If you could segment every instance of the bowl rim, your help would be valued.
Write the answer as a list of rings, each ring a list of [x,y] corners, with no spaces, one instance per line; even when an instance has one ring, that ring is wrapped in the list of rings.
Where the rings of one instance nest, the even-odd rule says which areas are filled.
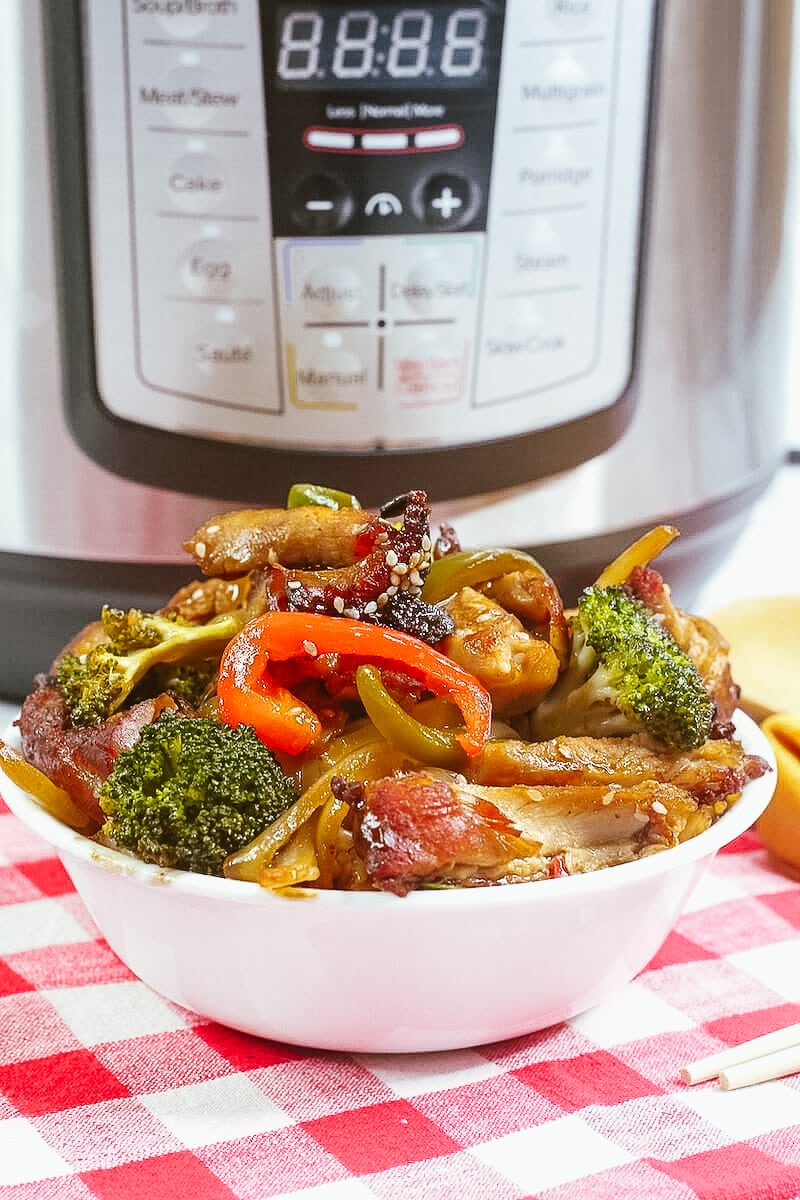
[[[710,858],[753,825],[766,808],[776,787],[777,764],[770,744],[754,720],[738,709],[734,716],[735,733],[747,752],[764,757],[771,770],[744,786],[738,800],[708,829],[676,846],[635,860],[581,874],[513,884],[468,888],[425,889],[411,892],[402,898],[387,892],[303,888],[301,897],[271,892],[252,882],[227,879],[144,863],[128,853],[98,844],[52,817],[29,793],[4,776],[0,776],[0,795],[13,815],[60,854],[152,886],[169,885],[170,891],[239,903],[295,904],[306,896],[327,909],[345,908],[356,911],[401,903],[407,908],[479,908],[534,901],[537,895],[550,899],[580,895],[660,876],[682,865]],[[14,721],[1,736],[9,748],[19,750],[20,738]]]

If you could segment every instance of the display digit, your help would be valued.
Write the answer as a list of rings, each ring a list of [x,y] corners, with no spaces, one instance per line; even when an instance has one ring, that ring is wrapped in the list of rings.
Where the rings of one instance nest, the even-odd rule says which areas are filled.
[[[394,78],[417,78],[425,72],[428,64],[430,44],[433,26],[432,16],[428,10],[420,9],[402,9],[395,17],[392,23],[390,46],[386,65],[387,73]]]
[[[285,80],[305,80],[314,76],[318,68],[323,27],[323,18],[317,10],[289,13],[282,23],[278,61],[278,76]]]
[[[372,71],[375,54],[375,45],[378,29],[378,19],[374,12],[369,10],[349,10],[342,15],[338,23],[332,68],[334,76],[340,79],[362,79]]]
[[[441,70],[444,75],[451,78],[465,78],[473,76],[480,71],[483,59],[483,50],[486,27],[486,18],[484,13],[476,8],[461,8],[452,12],[447,21],[441,64]]]

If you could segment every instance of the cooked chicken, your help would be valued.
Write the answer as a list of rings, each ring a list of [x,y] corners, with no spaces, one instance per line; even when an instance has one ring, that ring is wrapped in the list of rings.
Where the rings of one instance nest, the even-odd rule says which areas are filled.
[[[445,607],[455,621],[456,629],[444,642],[443,649],[447,655],[478,678],[491,693],[494,712],[502,717],[527,712],[554,684],[560,668],[556,652],[548,642],[527,632],[520,620],[494,600],[469,587],[464,587],[446,602]]]
[[[476,783],[503,786],[521,784],[537,786],[541,785],[630,784],[646,779],[668,782],[685,790],[699,803],[712,803],[738,792],[747,782],[762,775],[769,765],[758,756],[746,754],[738,742],[722,739],[709,740],[697,750],[689,752],[655,751],[643,736],[633,735],[626,737],[604,738],[561,736],[537,743],[511,739],[488,742],[477,760],[471,765],[470,776]]]
[[[600,785],[491,788],[461,783],[457,778],[418,772],[360,784],[341,783],[342,793],[355,812],[354,842],[371,878],[381,888],[402,895],[423,884],[474,886],[548,878],[551,874],[583,872],[632,860],[654,850],[668,847],[710,825],[711,813],[700,808],[687,792],[673,785],[650,780],[632,786]]]

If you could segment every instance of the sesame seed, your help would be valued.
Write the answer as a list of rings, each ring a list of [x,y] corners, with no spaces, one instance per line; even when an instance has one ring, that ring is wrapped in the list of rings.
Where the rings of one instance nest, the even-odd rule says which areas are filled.
[[[385,594],[387,598],[396,595],[398,590],[398,585],[393,584],[388,589],[387,587]]]
[[[391,568],[395,567],[399,561],[397,553],[392,548],[386,552],[385,559],[386,565]]]
[[[309,640],[304,640],[302,643],[303,648],[308,655],[315,658],[318,654],[318,649],[315,643]]]
[[[430,537],[426,534],[422,536],[421,544],[422,550],[426,553],[430,551],[432,547],[432,543]]]
[[[360,615],[358,608],[350,606],[344,609],[343,615],[351,619],[358,619]]]
[[[651,806],[652,811],[660,815],[666,815],[668,810],[666,806],[660,800],[654,800]]]
[[[338,595],[333,598],[332,605],[334,609],[337,613],[342,614],[345,607],[345,601],[343,597]]]
[[[364,609],[364,614],[371,614],[376,611],[378,606],[375,600],[370,600],[365,604]]]
[[[403,562],[398,562],[394,568],[394,573],[402,576],[407,574],[409,570],[408,564]]]
[[[286,581],[286,585],[287,589],[296,590],[302,588],[302,583],[298,580],[291,579]]]

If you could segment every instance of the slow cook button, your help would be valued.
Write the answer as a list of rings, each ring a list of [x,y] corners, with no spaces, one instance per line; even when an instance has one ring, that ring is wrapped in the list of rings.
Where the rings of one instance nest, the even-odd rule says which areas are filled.
[[[220,163],[214,156],[204,153],[190,153],[181,156],[174,164],[167,178],[167,191],[170,199],[179,208],[188,212],[206,212],[215,209],[221,202],[225,194],[226,186]]]
[[[552,311],[552,299],[548,298],[549,308],[541,308],[533,301],[498,302],[493,307],[491,323],[485,332],[480,348],[479,393],[481,400],[490,402],[554,383],[581,368],[579,349],[580,335],[574,336],[575,317],[570,324],[568,309]]]
[[[221,239],[206,239],[197,242],[188,249],[181,259],[180,272],[183,283],[194,294],[204,296],[223,294],[229,290],[234,280],[233,249],[231,245]]]

